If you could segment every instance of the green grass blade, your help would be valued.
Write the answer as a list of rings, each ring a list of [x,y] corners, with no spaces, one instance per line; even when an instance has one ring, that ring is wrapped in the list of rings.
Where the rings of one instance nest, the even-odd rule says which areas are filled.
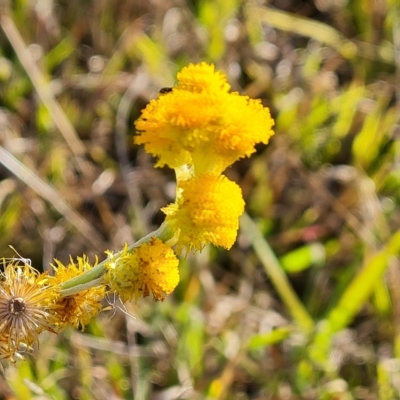
[[[314,324],[312,319],[291,286],[278,260],[269,245],[256,225],[246,213],[241,218],[241,229],[248,236],[255,251],[264,267],[264,269],[277,291],[281,297],[293,318],[304,331],[309,331],[313,328]]]

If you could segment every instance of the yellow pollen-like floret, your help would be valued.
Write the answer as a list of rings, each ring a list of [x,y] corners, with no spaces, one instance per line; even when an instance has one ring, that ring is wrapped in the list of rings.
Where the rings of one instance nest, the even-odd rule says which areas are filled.
[[[110,252],[106,252],[110,260],[106,265],[106,271],[104,279],[110,290],[116,292],[120,297],[123,302],[141,297],[145,297],[152,293],[155,300],[164,300],[166,295],[171,293],[175,288],[179,281],[179,272],[178,267],[179,261],[172,249],[157,238],[153,237],[149,243],[144,243],[132,250],[129,250],[126,245],[123,251],[114,255]]]
[[[240,187],[224,176],[203,175],[180,183],[182,191],[176,202],[162,209],[167,216],[165,221],[174,229],[180,229],[181,231],[178,241],[178,247],[185,247],[189,249],[200,250],[209,243],[229,249],[235,241],[239,224],[238,219],[244,210],[244,203]]]
[[[219,71],[215,71],[215,66],[203,62],[198,64],[190,64],[182,69],[182,71],[177,74],[178,86],[184,90],[195,92],[208,91],[216,90],[218,91],[229,92],[230,86],[227,81],[226,75]]]

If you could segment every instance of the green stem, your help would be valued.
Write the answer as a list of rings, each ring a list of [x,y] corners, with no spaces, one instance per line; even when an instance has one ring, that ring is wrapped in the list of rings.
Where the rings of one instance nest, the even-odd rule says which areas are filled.
[[[60,293],[63,298],[79,292],[102,284],[103,280],[102,276],[105,272],[105,267],[110,258],[107,258],[88,271],[79,276],[70,279],[62,283]],[[167,223],[163,223],[158,229],[148,234],[127,248],[131,251],[146,242],[150,242],[153,237],[156,237],[165,242],[174,239],[174,232],[172,232]],[[113,255],[112,258],[114,259],[124,252],[122,249],[121,251]]]
[[[241,228],[249,238],[254,249],[264,267],[265,271],[291,314],[304,331],[309,331],[313,328],[314,324],[312,319],[291,286],[278,260],[257,226],[246,213],[241,218]]]
[[[67,289],[64,289],[60,291],[61,297],[65,297],[70,296],[89,289],[94,287],[102,285],[104,280],[102,276],[98,277],[100,278],[95,279],[83,284],[79,284],[75,286],[71,287]]]

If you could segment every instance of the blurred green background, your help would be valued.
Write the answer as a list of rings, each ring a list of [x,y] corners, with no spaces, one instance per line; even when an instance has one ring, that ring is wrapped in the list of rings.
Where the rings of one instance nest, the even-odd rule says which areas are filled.
[[[400,200],[400,5],[398,0],[279,0],[274,1],[206,0],[96,0],[0,0],[0,256],[13,257],[11,245],[34,266],[46,270],[55,257],[65,262],[84,253],[102,260],[106,249],[117,251],[158,227],[164,218],[159,209],[174,200],[174,174],[168,169],[154,169],[151,157],[133,143],[135,118],[162,87],[173,86],[177,72],[190,62],[210,61],[227,74],[233,90],[262,100],[276,120],[275,135],[268,146],[260,146],[256,155],[237,163],[225,173],[242,187],[247,207],[236,245],[229,251],[210,248],[181,260],[181,281],[175,293],[159,304],[147,299],[122,307],[114,297],[105,300],[114,310],[104,312],[82,332],[72,330],[43,337],[39,351],[16,364],[4,364],[4,378],[0,385],[0,399],[219,399],[223,400],[322,399],[400,399],[400,213],[398,207]]]

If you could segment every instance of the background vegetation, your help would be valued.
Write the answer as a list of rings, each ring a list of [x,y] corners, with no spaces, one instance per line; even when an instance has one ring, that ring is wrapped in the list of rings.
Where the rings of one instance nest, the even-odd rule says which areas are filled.
[[[276,134],[268,146],[261,146],[257,154],[232,166],[226,173],[242,187],[247,205],[237,243],[229,252],[211,248],[181,261],[181,285],[163,304],[144,299],[123,309],[113,297],[106,300],[116,309],[104,312],[82,332],[68,331],[61,335],[47,334],[37,354],[13,365],[4,364],[3,398],[31,399],[242,399],[400,399],[400,265],[397,257],[400,249],[400,152],[400,6],[397,0],[279,0],[137,0],[123,1],[3,0],[0,4],[0,256],[13,257],[10,244],[36,267],[47,269],[54,258],[67,262],[70,255],[104,258],[104,249],[118,250],[152,230],[164,219],[159,209],[174,199],[174,177],[169,170],[154,169],[151,158],[133,144],[133,120],[162,87],[173,86],[177,71],[190,62],[209,61],[228,74],[232,89],[264,101],[276,120]]]

